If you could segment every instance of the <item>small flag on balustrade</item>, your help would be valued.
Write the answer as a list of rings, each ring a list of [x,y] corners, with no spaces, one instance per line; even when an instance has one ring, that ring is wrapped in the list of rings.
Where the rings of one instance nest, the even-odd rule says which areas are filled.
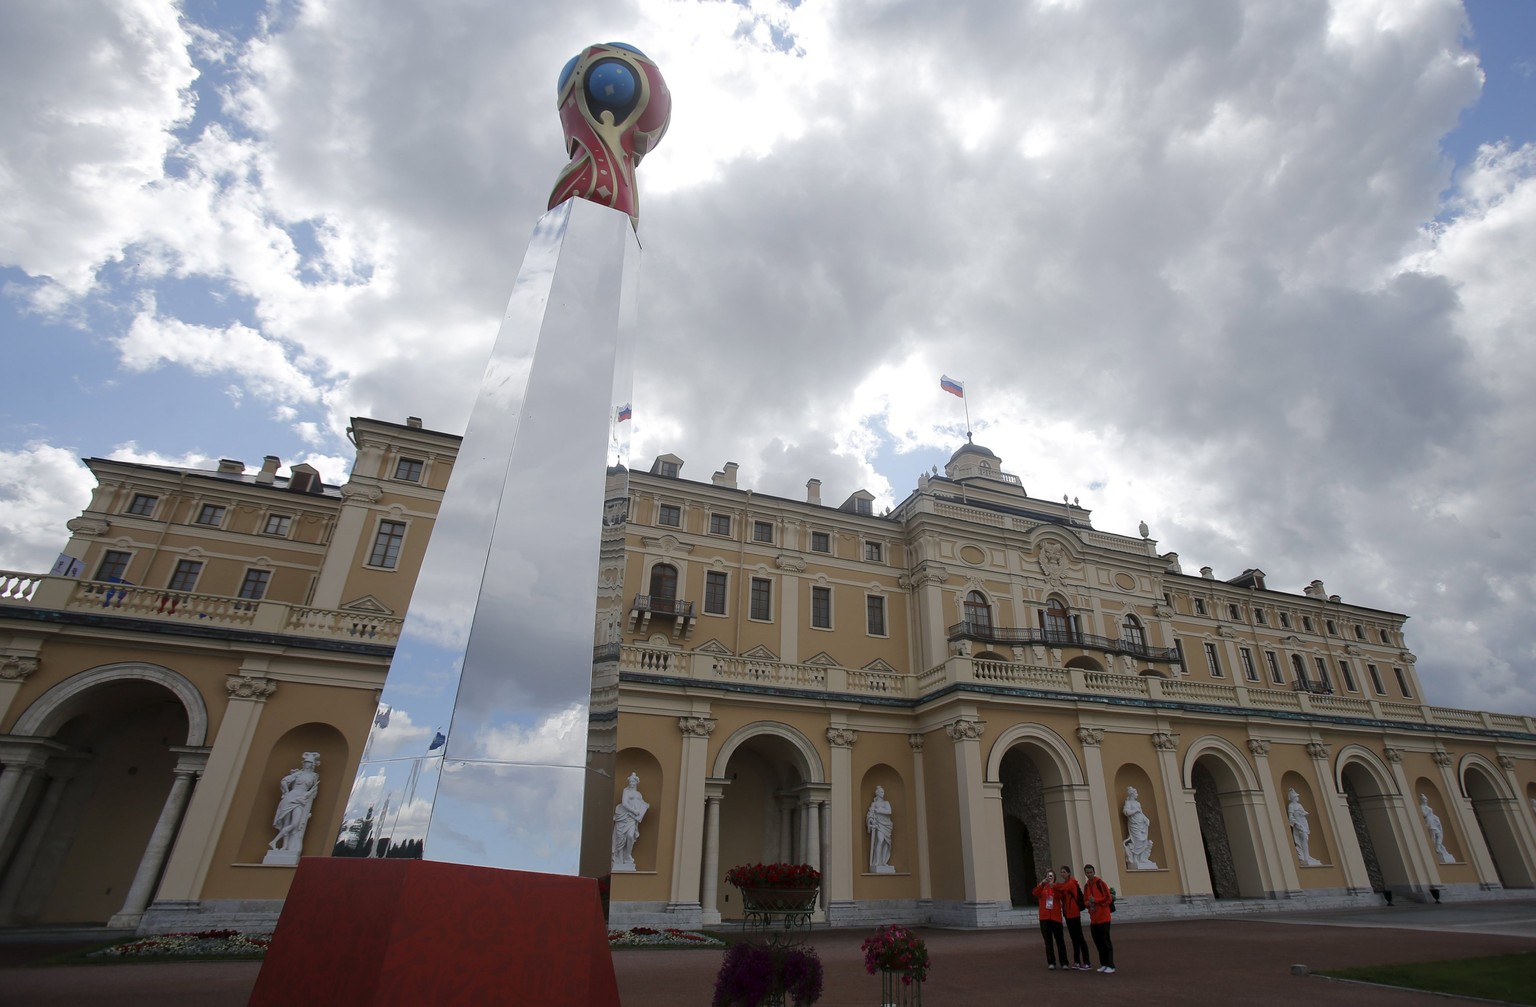
[[[961,398],[965,398],[964,386],[963,382],[953,379],[946,375],[941,375],[940,386],[942,390]]]
[[[381,729],[387,728],[389,723],[392,710],[388,705],[382,707],[376,712],[375,722],[377,727]]]
[[[617,414],[617,422],[623,422],[632,419],[632,411],[631,404],[627,403],[619,407]]]
[[[446,742],[446,737],[441,731],[437,731],[429,748],[429,752],[440,748],[444,746]]]

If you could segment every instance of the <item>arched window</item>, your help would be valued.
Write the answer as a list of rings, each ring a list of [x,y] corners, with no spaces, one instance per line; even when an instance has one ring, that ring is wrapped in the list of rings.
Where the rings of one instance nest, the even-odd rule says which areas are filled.
[[[1042,625],[1046,635],[1046,642],[1050,643],[1069,642],[1073,640],[1074,617],[1072,616],[1064,599],[1054,595],[1047,600],[1047,608],[1041,613]]]
[[[1296,684],[1304,688],[1308,685],[1308,681],[1307,674],[1303,660],[1299,655],[1292,654],[1291,658]]]
[[[973,632],[985,633],[990,632],[992,625],[990,606],[986,598],[981,592],[973,590],[968,593],[964,602],[964,617]]]
[[[660,613],[672,612],[677,592],[678,571],[673,565],[661,563],[653,567],[650,576],[649,592],[652,611]]]
[[[1146,641],[1144,628],[1136,616],[1127,614],[1122,626],[1122,640],[1133,647],[1144,648]]]

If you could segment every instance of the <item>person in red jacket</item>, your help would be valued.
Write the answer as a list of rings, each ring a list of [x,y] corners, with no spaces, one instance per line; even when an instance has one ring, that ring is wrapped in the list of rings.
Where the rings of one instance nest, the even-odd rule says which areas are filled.
[[[1098,952],[1101,964],[1097,971],[1112,975],[1115,971],[1113,947],[1110,933],[1111,925],[1111,906],[1113,898],[1108,886],[1101,878],[1097,877],[1093,865],[1084,864],[1086,882],[1083,888],[1090,919],[1090,932]]]
[[[1063,917],[1060,898],[1057,892],[1054,872],[1048,871],[1044,880],[1034,888],[1033,893],[1038,900],[1040,930],[1045,944],[1049,970],[1056,970],[1058,958],[1063,970],[1069,968],[1063,936]]]
[[[1064,925],[1072,947],[1073,967],[1079,970],[1091,970],[1092,966],[1086,941],[1084,937],[1080,917],[1084,896],[1068,865],[1063,865],[1060,869],[1056,887],[1061,903]]]

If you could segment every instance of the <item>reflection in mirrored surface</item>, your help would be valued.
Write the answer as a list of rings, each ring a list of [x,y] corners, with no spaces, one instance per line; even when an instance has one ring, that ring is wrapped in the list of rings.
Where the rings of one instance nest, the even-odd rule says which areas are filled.
[[[616,634],[622,595],[622,530],[627,497],[627,407],[631,384],[639,249],[628,215],[607,207],[572,199],[541,217],[516,283],[429,545],[348,806],[338,850],[367,829],[373,850],[418,850],[428,859],[565,874],[578,873],[584,786],[589,774],[608,776],[596,785],[605,804],[611,799],[611,759],[617,683],[599,682],[607,641]]]

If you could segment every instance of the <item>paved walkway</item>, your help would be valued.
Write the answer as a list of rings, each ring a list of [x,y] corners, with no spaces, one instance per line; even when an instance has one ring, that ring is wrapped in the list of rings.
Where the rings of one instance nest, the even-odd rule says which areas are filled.
[[[1289,974],[1295,963],[1318,969],[1536,951],[1536,902],[1400,907],[1331,914],[1278,914],[1115,925],[1118,974],[1047,971],[1038,932],[1022,930],[968,931],[923,930],[934,966],[923,996],[927,1007],[985,1007],[1026,1004],[1046,996],[1054,1003],[1101,997],[1153,1005],[1201,1003],[1271,1005],[1446,1004],[1444,997],[1384,990]],[[260,968],[255,963],[194,963],[29,967],[31,963],[74,946],[0,939],[0,1005],[7,1007],[98,1007],[103,1004],[155,1007],[243,1007]],[[707,1007],[721,956],[713,951],[624,949],[614,955],[624,1007]],[[826,970],[825,1007],[859,1007],[878,1003],[879,981],[863,971],[859,944],[869,931],[818,931],[812,938]]]

